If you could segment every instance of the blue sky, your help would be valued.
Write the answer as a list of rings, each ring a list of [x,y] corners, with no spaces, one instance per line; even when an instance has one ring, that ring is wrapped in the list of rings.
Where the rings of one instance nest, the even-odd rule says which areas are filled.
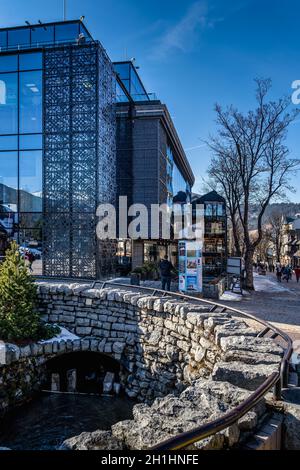
[[[143,80],[149,92],[155,92],[168,106],[196,177],[195,191],[201,191],[203,178],[210,159],[209,150],[202,144],[215,129],[213,106],[217,102],[223,105],[233,104],[245,111],[254,106],[254,77],[267,77],[273,80],[272,98],[292,93],[291,85],[294,80],[300,80],[300,47],[299,30],[300,4],[299,0],[158,0],[67,0],[67,19],[73,19],[85,15],[85,23],[95,38],[100,40],[113,60],[135,57]],[[31,22],[62,20],[63,0],[52,0],[48,2],[37,0],[0,0],[1,27],[23,24],[26,19]],[[290,127],[288,142],[292,157],[300,157],[300,120]],[[298,193],[286,195],[293,201],[300,201],[300,175],[293,180]]]

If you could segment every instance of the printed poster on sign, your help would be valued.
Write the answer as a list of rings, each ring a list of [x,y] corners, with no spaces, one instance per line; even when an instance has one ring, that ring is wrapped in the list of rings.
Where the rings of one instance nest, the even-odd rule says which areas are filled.
[[[178,246],[179,256],[179,290],[182,292],[202,292],[202,243],[197,242],[185,241],[180,241]]]

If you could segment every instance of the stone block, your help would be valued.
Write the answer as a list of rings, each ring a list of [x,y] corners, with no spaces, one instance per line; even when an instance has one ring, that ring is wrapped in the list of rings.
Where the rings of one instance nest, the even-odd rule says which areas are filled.
[[[112,372],[107,372],[104,378],[103,385],[103,393],[109,393],[112,391],[115,377],[115,374]]]
[[[92,328],[90,327],[76,327],[76,331],[75,329],[77,335],[90,335],[92,330]]]
[[[253,391],[257,389],[272,373],[278,371],[278,367],[271,365],[250,365],[239,362],[226,363],[224,362],[220,362],[215,365],[212,375],[212,379],[216,381],[228,382],[241,388]]]

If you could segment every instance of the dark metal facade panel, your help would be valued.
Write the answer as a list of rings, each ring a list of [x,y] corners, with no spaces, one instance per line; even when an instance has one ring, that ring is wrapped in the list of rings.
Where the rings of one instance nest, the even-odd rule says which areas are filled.
[[[168,144],[167,140],[167,136],[164,128],[160,122],[159,125],[159,182],[160,180],[159,189],[159,204],[166,204],[168,196],[167,185],[167,144]]]
[[[151,203],[154,204],[159,202],[158,198],[159,192],[158,169],[159,140],[158,129],[159,120],[151,118],[149,119],[139,119],[135,120],[133,130],[133,176],[133,203],[141,203],[150,209]]]
[[[112,66],[103,49],[98,43],[82,46],[67,46],[44,50],[44,154],[43,165],[44,175],[43,179],[44,199],[44,247],[43,274],[48,276],[81,277],[90,278],[101,277],[101,267],[104,263],[103,253],[99,253],[96,237],[96,209],[100,202],[114,202],[116,189],[114,86]]]

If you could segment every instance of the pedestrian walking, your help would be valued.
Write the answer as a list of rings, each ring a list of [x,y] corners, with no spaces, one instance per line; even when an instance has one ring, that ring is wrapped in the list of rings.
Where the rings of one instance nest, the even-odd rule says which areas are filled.
[[[296,276],[296,280],[298,284],[299,283],[300,277],[300,267],[296,267],[294,270]]]
[[[279,264],[276,268],[276,274],[277,280],[280,284],[281,283],[282,275],[282,269],[280,265]]]
[[[160,261],[159,267],[161,276],[162,288],[162,290],[165,290],[170,291],[171,285],[171,278],[172,272],[174,268],[172,264],[168,259],[168,255],[165,255],[164,259]]]
[[[285,266],[283,269],[282,275],[283,273],[283,279],[288,283],[291,277],[291,268],[289,266]]]

